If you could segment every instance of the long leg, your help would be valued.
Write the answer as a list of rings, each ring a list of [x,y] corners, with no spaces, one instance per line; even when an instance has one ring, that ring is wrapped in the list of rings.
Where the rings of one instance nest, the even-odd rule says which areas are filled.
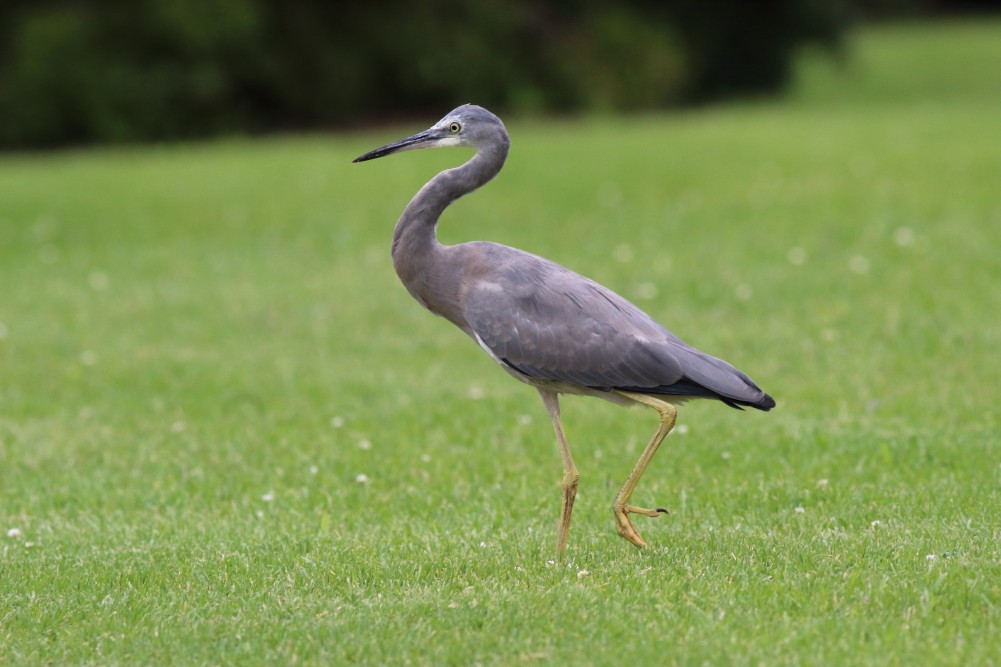
[[[618,533],[637,547],[646,547],[645,543],[629,519],[628,514],[633,513],[654,517],[667,511],[663,509],[647,509],[629,505],[630,498],[641,477],[664,439],[674,426],[676,418],[676,409],[671,403],[646,395],[627,392],[618,392],[619,394],[657,410],[660,417],[660,422],[657,430],[642,453],[613,502],[613,509]]]
[[[579,475],[571,455],[560,418],[559,397],[557,393],[539,388],[538,391],[550,415],[560,448],[564,468],[563,483],[563,500],[558,531],[556,549],[558,558],[563,556],[566,549],[573,506],[578,487]]]

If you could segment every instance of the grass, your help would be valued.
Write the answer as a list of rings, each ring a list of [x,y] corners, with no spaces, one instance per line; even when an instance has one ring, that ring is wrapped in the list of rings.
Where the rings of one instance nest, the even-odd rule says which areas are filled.
[[[501,178],[447,212],[441,232],[446,242],[490,238],[550,256],[625,293],[687,340],[748,370],[780,403],[772,414],[739,413],[714,404],[689,404],[634,499],[672,508],[672,516],[637,524],[652,548],[638,552],[615,535],[608,504],[655,424],[654,414],[570,397],[564,417],[582,476],[567,565],[550,563],[559,501],[560,464],[546,415],[534,392],[511,381],[459,332],[418,308],[397,282],[388,258],[389,230],[408,196],[432,173],[462,158],[456,151],[414,153],[364,165],[348,164],[353,156],[417,127],[383,133],[0,156],[0,664],[494,664],[975,665],[1001,662],[1001,479],[997,380],[1001,270],[1001,125],[997,121],[1001,22],[872,28],[861,32],[842,68],[808,57],[790,100],[663,116],[509,123],[515,146]]]

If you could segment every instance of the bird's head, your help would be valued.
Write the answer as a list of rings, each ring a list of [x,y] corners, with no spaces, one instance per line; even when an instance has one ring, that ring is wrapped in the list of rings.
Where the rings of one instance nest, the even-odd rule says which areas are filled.
[[[509,144],[509,139],[503,123],[495,114],[477,105],[467,104],[454,109],[427,130],[368,152],[352,161],[355,162],[365,161],[407,150],[432,147],[465,146],[481,149],[502,147],[505,153]]]

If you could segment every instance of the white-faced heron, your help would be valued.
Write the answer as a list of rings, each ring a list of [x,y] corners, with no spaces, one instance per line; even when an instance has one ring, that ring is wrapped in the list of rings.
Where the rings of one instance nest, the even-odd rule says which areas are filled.
[[[428,310],[451,321],[480,345],[507,373],[537,389],[550,415],[563,459],[563,499],[557,539],[557,553],[564,554],[579,477],[560,420],[559,393],[599,397],[621,405],[643,404],[659,412],[660,424],[613,501],[613,508],[618,534],[640,548],[646,545],[629,518],[629,513],[655,517],[666,510],[641,508],[629,504],[632,493],[663,439],[675,425],[676,404],[695,398],[713,398],[733,407],[749,406],[767,412],[776,402],[740,370],[685,343],[632,303],[607,288],[547,259],[503,245],[476,241],[449,246],[438,243],[435,231],[440,215],[453,201],[487,183],[500,172],[511,144],[503,122],[490,111],[475,105],[459,106],[427,130],[362,155],[353,162],[361,162],[405,150],[429,147],[466,146],[476,149],[474,156],[461,166],[438,173],[409,202],[395,226],[392,247],[393,266],[411,295]]]

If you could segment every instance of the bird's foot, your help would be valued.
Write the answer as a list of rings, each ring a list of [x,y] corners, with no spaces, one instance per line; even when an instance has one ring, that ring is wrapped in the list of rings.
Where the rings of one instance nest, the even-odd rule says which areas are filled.
[[[661,508],[651,509],[641,508],[626,504],[616,504],[613,508],[618,534],[634,545],[641,548],[647,545],[635,528],[627,514],[635,513],[654,518],[662,514],[669,513],[666,509]]]

